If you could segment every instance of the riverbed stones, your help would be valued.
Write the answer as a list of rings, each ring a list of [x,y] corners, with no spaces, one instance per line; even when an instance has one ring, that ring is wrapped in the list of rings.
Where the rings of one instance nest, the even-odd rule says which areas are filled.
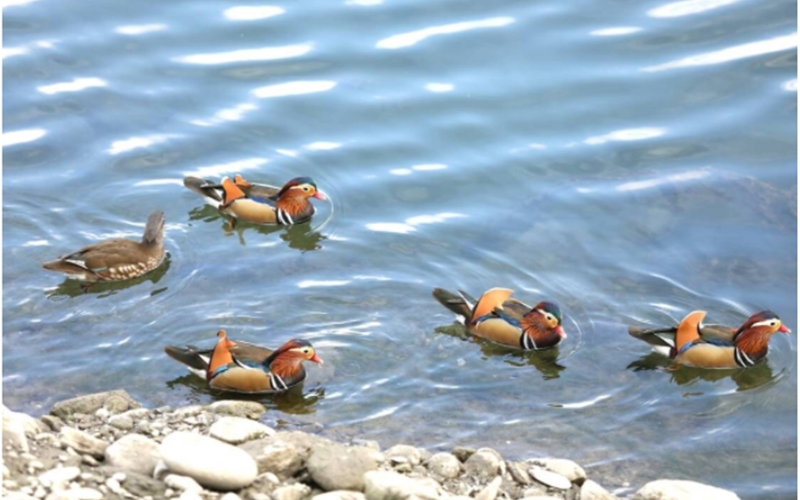
[[[500,454],[495,450],[488,448],[480,448],[464,462],[464,469],[466,474],[480,478],[493,478],[494,476],[501,475],[505,472],[505,464]]]
[[[168,474],[163,480],[166,486],[178,491],[187,491],[199,493],[203,490],[200,484],[191,477],[174,474]]]
[[[494,500],[497,498],[502,482],[502,477],[499,476],[494,479],[483,489],[475,496],[475,500]]]
[[[95,458],[103,458],[105,451],[109,444],[83,431],[70,427],[66,426],[61,429],[59,436],[62,447],[71,448],[80,453],[87,454]]]
[[[364,491],[364,474],[377,469],[382,457],[380,453],[370,448],[359,446],[346,446],[339,444],[333,443],[313,449],[306,466],[312,480],[326,491],[343,490]]]
[[[106,392],[92,394],[78,397],[58,402],[50,409],[50,414],[65,419],[71,415],[78,413],[88,415],[94,414],[99,408],[105,408],[111,414],[121,413],[132,408],[139,408],[141,405],[131,398],[125,390],[115,390]]]
[[[363,493],[359,492],[343,490],[337,490],[313,496],[312,499],[315,500],[366,500],[366,497]]]
[[[256,462],[247,452],[231,445],[212,438],[187,432],[174,432],[165,438],[160,448],[161,456],[166,465],[172,472],[194,478],[199,483],[210,488],[226,491],[244,488],[254,481],[258,472]]]
[[[386,459],[393,463],[407,463],[412,466],[419,465],[421,461],[422,457],[420,450],[412,446],[402,444],[398,444],[386,450],[384,453]]]
[[[261,423],[246,418],[240,417],[224,416],[210,426],[209,435],[217,439],[233,444],[238,444],[266,436],[270,436],[276,434],[274,430]]]
[[[256,462],[259,474],[272,473],[284,478],[292,477],[303,468],[311,450],[299,447],[291,442],[281,439],[263,439],[245,443],[239,447],[252,456]]]
[[[581,485],[579,500],[618,500],[618,498],[610,493],[596,482],[588,479]]]
[[[105,453],[105,459],[107,464],[121,470],[135,472],[149,476],[153,474],[156,465],[160,459],[159,443],[139,434],[129,434],[116,441],[106,448]]]
[[[719,500],[739,500],[739,498],[734,492],[692,481],[663,479],[650,482],[635,493],[631,500],[706,500],[710,499]]]
[[[38,477],[39,482],[45,486],[55,489],[62,488],[67,483],[78,477],[82,473],[78,467],[60,467],[41,473]]]
[[[310,495],[311,489],[307,485],[299,483],[287,485],[275,489],[272,494],[272,498],[275,500],[302,500]]]
[[[583,468],[573,461],[565,459],[547,458],[540,459],[528,460],[531,464],[541,466],[548,470],[564,476],[572,482],[578,483],[580,485],[586,478],[586,474]]]
[[[213,403],[206,408],[213,413],[224,415],[243,417],[257,420],[262,414],[266,412],[266,407],[259,403],[252,401],[223,400]]]
[[[461,464],[457,458],[451,453],[442,452],[432,455],[427,464],[429,471],[435,475],[443,479],[452,479],[458,477],[461,469]]]
[[[391,471],[371,471],[364,474],[364,492],[367,500],[438,500],[442,492],[441,487],[437,482],[429,478],[416,479]]]
[[[113,427],[122,430],[128,430],[133,429],[134,425],[133,419],[126,415],[123,414],[119,415],[115,415],[111,416],[108,420],[108,424]]]
[[[555,489],[564,490],[570,489],[572,485],[571,481],[562,475],[545,469],[538,466],[534,466],[529,470],[529,474],[537,481],[547,486]]]

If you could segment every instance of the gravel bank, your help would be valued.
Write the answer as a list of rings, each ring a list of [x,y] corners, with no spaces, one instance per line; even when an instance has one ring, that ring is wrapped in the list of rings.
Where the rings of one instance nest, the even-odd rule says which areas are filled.
[[[382,451],[376,443],[367,441],[343,444],[300,431],[278,431],[258,422],[267,409],[259,403],[247,401],[219,401],[207,406],[145,409],[121,390],[74,398],[54,405],[49,414],[38,419],[3,407],[3,499],[16,500],[178,499],[183,500],[436,500],[613,500],[618,498],[587,477],[583,468],[571,460],[537,457],[519,461],[506,460],[492,448],[471,449],[458,447],[449,452],[434,453],[402,443]],[[646,484],[629,498],[636,500],[738,500],[734,493],[691,481],[661,480]]]

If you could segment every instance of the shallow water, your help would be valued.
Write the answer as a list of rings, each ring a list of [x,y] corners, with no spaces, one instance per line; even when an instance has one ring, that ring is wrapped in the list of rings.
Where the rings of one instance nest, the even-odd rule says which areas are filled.
[[[796,498],[797,404],[796,338],[775,335],[767,363],[743,372],[666,371],[667,364],[626,333],[626,324],[670,324],[692,309],[709,310],[709,321],[738,325],[753,311],[769,307],[797,330],[796,3],[783,0],[465,2],[362,0],[237,5],[214,1],[129,3],[118,0],[6,0],[4,9],[3,401],[12,408],[41,414],[60,398],[123,387],[148,406],[205,403],[217,398],[162,353],[164,344],[213,344],[215,330],[225,328],[231,337],[275,346],[294,336],[311,340],[326,364],[311,367],[304,388],[265,401],[271,423],[322,424],[324,434],[447,449],[455,445],[491,445],[511,458],[550,455],[577,459],[606,486],[622,494],[653,478],[695,479],[735,490],[744,499]],[[527,303],[547,298],[561,303],[569,339],[556,351],[525,355],[467,339],[429,292],[436,286],[479,293],[492,286],[509,286]],[[286,230],[240,225],[233,231],[180,182],[188,174],[218,177],[237,173],[272,185],[307,174],[331,197],[311,223]],[[146,278],[87,290],[41,269],[41,262],[109,236],[139,237],[147,214],[155,207],[166,211],[169,262]]]

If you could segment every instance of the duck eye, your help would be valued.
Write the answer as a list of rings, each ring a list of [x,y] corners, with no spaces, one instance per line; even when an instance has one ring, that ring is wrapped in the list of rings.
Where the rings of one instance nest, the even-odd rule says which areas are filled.
[[[774,322],[773,320],[770,324],[770,326],[775,326],[776,324],[775,320]]]
[[[554,319],[552,315],[548,314],[545,317],[548,322],[554,321],[552,320]]]
[[[308,186],[304,186],[303,189],[306,193],[307,192],[309,191],[309,187]]]

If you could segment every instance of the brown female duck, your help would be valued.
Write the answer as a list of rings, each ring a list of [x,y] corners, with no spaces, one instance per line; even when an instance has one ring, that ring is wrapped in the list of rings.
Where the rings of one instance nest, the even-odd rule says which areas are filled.
[[[309,198],[327,200],[326,196],[319,190],[313,180],[308,177],[300,177],[290,180],[281,188],[264,185],[252,184],[236,174],[233,181],[226,177],[219,183],[194,177],[187,177],[183,180],[185,186],[203,196],[206,203],[217,208],[223,213],[233,218],[257,224],[288,225],[303,223],[311,219],[316,211]]]
[[[764,359],[768,353],[769,341],[772,335],[777,332],[788,334],[792,331],[784,325],[773,311],[760,311],[753,314],[737,329],[714,325],[706,327],[701,324],[706,315],[706,311],[694,311],[686,316],[677,327],[647,330],[631,327],[628,332],[633,336],[648,343],[657,351],[668,356],[678,364],[696,367],[716,369],[750,367]]]
[[[153,211],[148,218],[141,242],[124,239],[116,239],[99,242],[57,259],[43,264],[44,269],[65,273],[70,278],[91,282],[104,281],[119,281],[138,277],[159,267],[164,260],[165,254],[163,243],[165,220],[164,213],[160,211]]]
[[[472,334],[500,344],[525,350],[545,350],[556,346],[567,336],[562,327],[562,315],[559,307],[551,302],[539,302],[535,307],[531,307],[515,299],[508,298],[513,294],[512,290],[501,288],[493,288],[487,291],[476,301],[463,291],[456,294],[437,287],[433,292],[434,297],[447,308],[463,318],[465,325]]]
[[[301,383],[306,377],[306,372],[302,364],[303,360],[323,364],[322,360],[308,341],[296,339],[288,341],[275,351],[253,344],[240,341],[234,342],[228,339],[225,330],[220,330],[217,335],[219,340],[213,349],[200,350],[192,346],[182,347],[166,346],[165,351],[169,356],[183,364],[193,373],[207,380],[210,387],[221,391],[254,394],[266,394],[283,392]]]

